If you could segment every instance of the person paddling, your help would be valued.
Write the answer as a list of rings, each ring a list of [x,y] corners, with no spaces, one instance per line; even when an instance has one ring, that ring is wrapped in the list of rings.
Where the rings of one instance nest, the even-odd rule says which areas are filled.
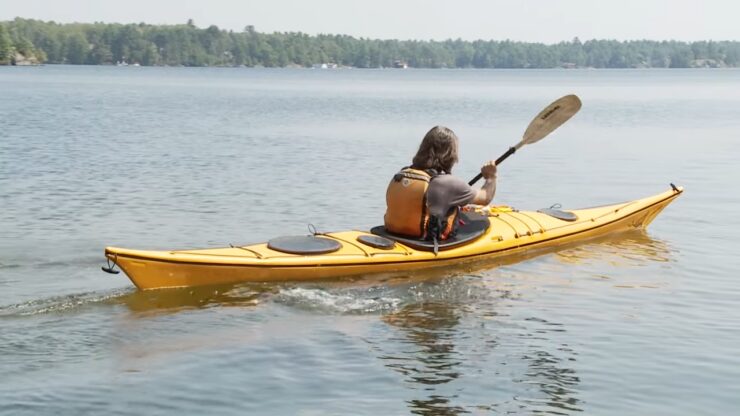
[[[441,241],[454,236],[458,223],[458,214],[461,207],[470,204],[488,205],[495,195],[497,167],[494,161],[487,162],[481,168],[481,174],[486,181],[479,190],[475,190],[463,180],[451,174],[452,168],[458,161],[458,138],[451,129],[441,126],[435,126],[425,135],[411,164],[395,174],[388,187],[386,195],[387,208],[384,219],[385,229],[394,234],[426,240]]]

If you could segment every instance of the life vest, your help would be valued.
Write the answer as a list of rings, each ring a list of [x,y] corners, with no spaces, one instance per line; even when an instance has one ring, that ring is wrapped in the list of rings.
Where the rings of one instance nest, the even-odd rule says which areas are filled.
[[[408,167],[395,174],[388,186],[386,196],[387,208],[384,220],[386,230],[391,233],[414,238],[434,240],[444,240],[453,235],[456,228],[458,208],[453,206],[444,219],[430,216],[427,204],[427,191],[430,183],[438,174],[433,170],[426,171]]]

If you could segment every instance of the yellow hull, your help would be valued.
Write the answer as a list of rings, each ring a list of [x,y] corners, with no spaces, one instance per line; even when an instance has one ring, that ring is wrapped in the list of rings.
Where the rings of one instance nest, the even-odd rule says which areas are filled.
[[[491,226],[485,234],[471,243],[434,254],[433,252],[416,250],[400,243],[390,250],[374,248],[358,242],[357,237],[369,233],[361,231],[350,231],[321,234],[342,243],[342,248],[332,253],[319,255],[295,255],[272,250],[264,243],[240,247],[169,251],[147,251],[108,247],[104,250],[106,257],[117,264],[139,289],[150,289],[210,285],[245,282],[291,281],[325,279],[346,276],[385,273],[396,273],[412,270],[454,266],[469,262],[491,259],[547,248],[551,248],[608,234],[646,227],[662,210],[683,192],[682,188],[676,188],[651,197],[613,205],[569,211],[578,215],[578,220],[571,222],[560,220],[542,213],[527,211],[510,211],[493,209],[488,213]]]

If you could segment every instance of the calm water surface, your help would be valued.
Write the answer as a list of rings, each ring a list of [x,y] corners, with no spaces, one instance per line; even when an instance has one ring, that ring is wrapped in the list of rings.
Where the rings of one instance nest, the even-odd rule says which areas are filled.
[[[738,221],[740,166],[740,70],[609,71],[299,70],[77,67],[48,66],[35,68],[0,68],[0,413],[16,415],[145,414],[232,414],[369,415],[540,414],[657,415],[734,414],[740,401],[740,298]],[[368,228],[381,222],[388,176],[408,162],[424,132],[437,123],[451,126],[461,138],[460,176],[471,178],[484,160],[496,157],[519,139],[528,122],[545,104],[566,93],[579,93],[585,105],[580,113],[552,136],[519,152],[500,168],[497,202],[534,210],[560,202],[566,209],[623,201],[664,191],[672,181],[687,189],[646,231],[462,270],[314,283],[258,284],[138,293],[123,275],[111,276],[100,272],[104,245],[159,249],[218,246],[265,240],[277,235],[306,233],[309,222],[322,231]]]

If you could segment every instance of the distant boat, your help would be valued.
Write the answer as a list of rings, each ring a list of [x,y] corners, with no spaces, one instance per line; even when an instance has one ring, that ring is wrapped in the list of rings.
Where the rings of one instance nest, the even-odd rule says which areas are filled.
[[[317,69],[337,69],[338,67],[339,66],[335,63],[322,63],[320,64],[314,64],[312,67],[312,68]]]
[[[123,66],[123,67],[127,66],[140,67],[141,65],[137,62],[130,64],[124,60],[120,61],[118,61],[116,62],[116,66]]]
[[[408,66],[407,62],[399,60],[397,60],[393,62],[393,68],[403,69],[407,69],[408,67]]]

